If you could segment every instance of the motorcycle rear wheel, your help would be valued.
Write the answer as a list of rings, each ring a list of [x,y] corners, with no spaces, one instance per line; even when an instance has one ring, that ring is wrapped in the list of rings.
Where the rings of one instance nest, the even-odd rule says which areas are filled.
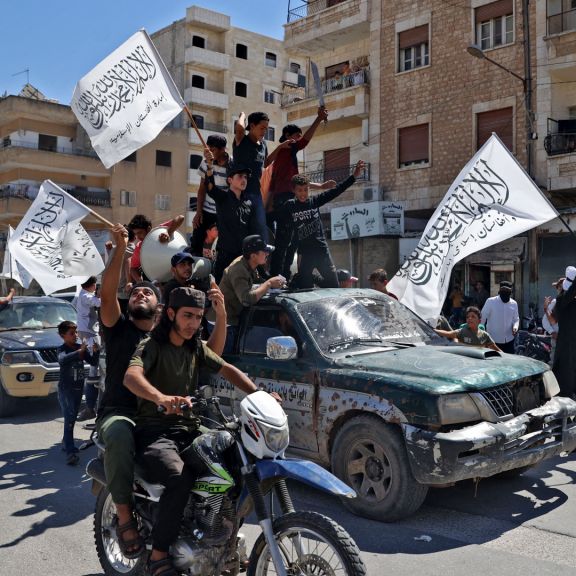
[[[318,513],[297,511],[285,515],[276,519],[273,524],[274,533],[280,549],[288,576],[365,576],[367,572],[356,543],[342,527],[329,518]],[[277,574],[272,561],[268,545],[262,533],[257,540],[251,553],[247,576],[272,576]]]
[[[146,560],[147,554],[143,554],[137,559],[128,559],[122,553],[118,544],[114,524],[114,520],[116,516],[116,509],[110,493],[107,488],[103,488],[97,498],[94,519],[94,534],[97,553],[99,561],[106,576],[139,576],[145,574]]]

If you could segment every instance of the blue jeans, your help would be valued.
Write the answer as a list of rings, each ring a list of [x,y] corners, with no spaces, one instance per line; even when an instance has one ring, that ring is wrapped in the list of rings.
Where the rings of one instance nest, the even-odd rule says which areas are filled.
[[[266,219],[266,214],[260,190],[256,192],[248,192],[247,196],[252,201],[251,230],[251,234],[259,234],[266,244],[268,241],[268,231]]]
[[[58,398],[64,420],[63,444],[67,455],[77,451],[75,447],[73,433],[82,397],[83,387],[83,383],[78,387],[72,387],[68,386],[64,387],[59,385],[58,390]]]

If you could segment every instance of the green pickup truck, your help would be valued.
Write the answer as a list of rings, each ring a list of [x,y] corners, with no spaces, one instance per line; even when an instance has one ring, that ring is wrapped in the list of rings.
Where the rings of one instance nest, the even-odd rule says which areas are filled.
[[[548,365],[526,357],[503,354],[492,350],[453,344],[438,335],[422,320],[397,301],[375,291],[364,289],[320,289],[307,291],[281,292],[262,300],[243,314],[232,354],[224,355],[227,360],[249,375],[262,388],[280,393],[289,419],[291,452],[323,464],[356,490],[358,498],[344,502],[354,513],[387,522],[408,516],[420,508],[430,486],[447,486],[464,479],[489,477],[500,473],[517,474],[545,459],[576,449],[576,401],[558,396],[559,387]],[[236,408],[241,394],[219,376],[211,379],[224,407]]]

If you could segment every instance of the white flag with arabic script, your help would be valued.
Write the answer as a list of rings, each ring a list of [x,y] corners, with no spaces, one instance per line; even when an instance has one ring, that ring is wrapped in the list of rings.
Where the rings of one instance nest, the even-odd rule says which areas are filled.
[[[83,283],[90,276],[99,274],[104,268],[104,263],[94,244],[79,222],[90,212],[87,207],[49,180],[42,183],[37,196],[9,240],[9,248],[16,261],[24,267],[40,285],[46,294],[50,294],[58,290]]]
[[[448,289],[452,268],[459,261],[471,254],[540,225],[557,217],[557,212],[497,136],[494,133],[462,170],[431,217],[417,246],[388,285],[388,290],[398,296],[399,300],[423,318],[428,320],[436,317],[440,314]]]
[[[107,169],[154,139],[159,133],[185,106],[184,102],[161,58],[145,30],[140,30],[101,62],[77,83],[72,97],[71,108],[90,138],[92,146]]]
[[[5,248],[3,267],[0,277],[9,278],[17,282],[24,288],[28,288],[32,280],[32,277],[24,267],[15,260],[9,248],[9,241],[14,233],[14,229],[9,225],[8,237],[8,241]]]

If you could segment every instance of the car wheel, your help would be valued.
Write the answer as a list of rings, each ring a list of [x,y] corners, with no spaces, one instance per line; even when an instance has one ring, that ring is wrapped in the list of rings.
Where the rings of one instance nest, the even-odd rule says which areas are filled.
[[[417,482],[411,471],[402,434],[398,429],[373,416],[358,416],[345,423],[336,436],[331,455],[332,472],[356,491],[357,499],[343,499],[344,505],[356,514],[381,521],[394,521],[411,515],[422,505],[427,493],[428,487]]]
[[[12,415],[14,412],[16,404],[16,399],[6,393],[6,392],[0,380],[0,417],[6,417]]]

